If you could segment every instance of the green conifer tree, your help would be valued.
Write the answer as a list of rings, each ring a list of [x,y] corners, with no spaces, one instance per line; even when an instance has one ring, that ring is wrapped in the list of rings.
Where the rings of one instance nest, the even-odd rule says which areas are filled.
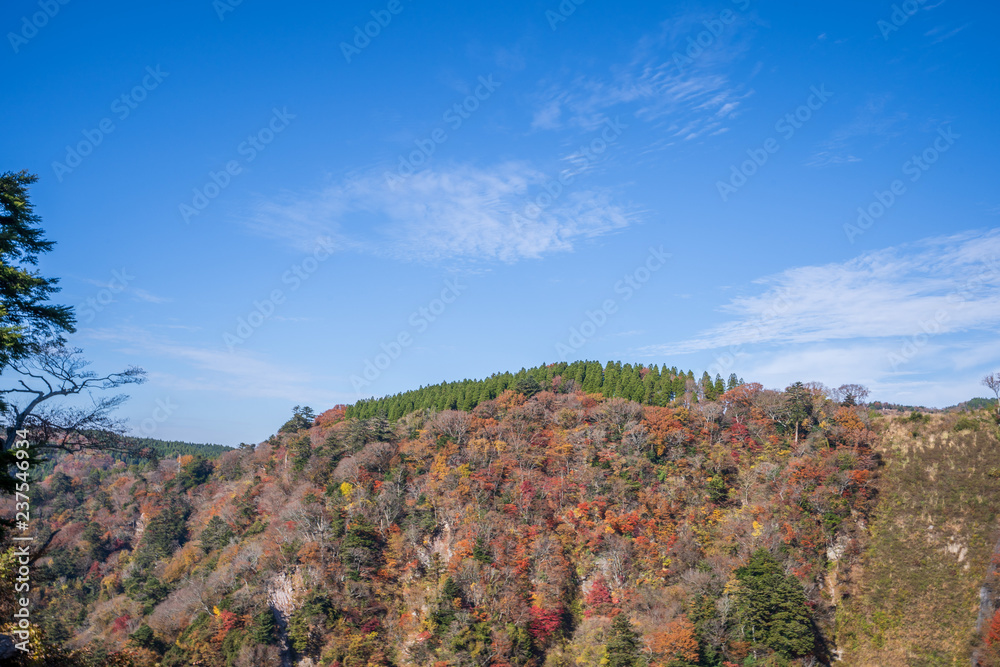
[[[641,652],[642,647],[639,635],[635,631],[627,616],[623,613],[619,613],[612,621],[611,634],[606,646],[606,659],[608,667],[640,667],[645,665]]]
[[[736,596],[736,614],[747,638],[758,652],[767,648],[788,658],[806,655],[814,651],[815,637],[812,622],[803,587],[794,576],[784,574],[781,564],[765,549],[761,548],[753,553],[747,565],[737,569],[735,573],[739,586]]]

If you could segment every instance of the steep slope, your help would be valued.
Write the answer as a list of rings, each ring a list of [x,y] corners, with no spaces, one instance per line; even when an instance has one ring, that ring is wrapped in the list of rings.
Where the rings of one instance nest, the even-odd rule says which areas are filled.
[[[845,665],[968,665],[974,650],[981,645],[978,631],[991,621],[1000,590],[995,584],[1000,526],[1000,447],[995,423],[985,411],[970,415],[915,415],[892,419],[877,449],[885,463],[879,483],[880,499],[874,512],[863,558],[848,589],[855,593],[842,604],[837,615],[837,640]],[[978,651],[986,665],[985,652]]]

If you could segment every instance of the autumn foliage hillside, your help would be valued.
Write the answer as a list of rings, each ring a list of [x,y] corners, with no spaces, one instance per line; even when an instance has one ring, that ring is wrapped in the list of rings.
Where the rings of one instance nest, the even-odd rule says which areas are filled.
[[[58,531],[38,568],[38,617],[49,640],[114,653],[138,665],[313,665],[355,667],[370,665],[659,665],[775,665],[828,663],[833,656],[837,589],[859,563],[861,526],[872,510],[878,465],[871,414],[852,399],[833,401],[821,387],[796,385],[781,393],[738,382],[715,393],[687,379],[659,406],[582,391],[574,381],[507,388],[467,410],[421,408],[391,422],[377,415],[359,418],[341,407],[319,415],[310,426],[210,459],[186,456],[145,467],[102,461],[94,472],[61,466],[41,484],[37,501],[48,531]]]

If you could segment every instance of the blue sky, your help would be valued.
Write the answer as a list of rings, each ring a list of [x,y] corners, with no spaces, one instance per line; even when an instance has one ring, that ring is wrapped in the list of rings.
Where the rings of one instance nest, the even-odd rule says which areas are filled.
[[[1000,191],[997,187],[998,7],[941,0],[818,4],[746,0],[693,3],[518,2],[489,5],[405,0],[281,5],[250,0],[184,1],[163,5],[14,0],[4,5],[2,64],[13,79],[0,103],[8,130],[0,139],[4,170],[30,169],[41,177],[31,194],[55,247],[39,268],[63,280],[59,301],[78,307],[79,331],[71,338],[102,371],[140,364],[151,376],[122,411],[138,430],[159,437],[233,444],[267,438],[299,403],[320,410],[355,399],[567,358],[636,361],[736,374],[778,388],[796,380],[869,385],[878,399],[943,407],[986,392],[978,379],[1000,366]]]

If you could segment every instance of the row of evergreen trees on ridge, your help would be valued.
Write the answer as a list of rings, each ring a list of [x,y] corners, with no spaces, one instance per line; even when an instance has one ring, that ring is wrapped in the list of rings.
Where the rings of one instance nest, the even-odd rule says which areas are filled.
[[[513,373],[496,373],[485,379],[445,382],[379,398],[362,399],[346,408],[346,417],[364,419],[380,415],[394,421],[416,410],[428,409],[469,411],[481,403],[495,398],[509,388],[529,396],[543,390],[567,391],[574,390],[600,394],[606,397],[621,397],[648,405],[664,406],[688,392],[695,401],[701,396],[713,401],[726,391],[742,384],[743,380],[731,374],[727,382],[717,373],[713,380],[706,371],[698,382],[692,371],[682,372],[676,367],[609,362],[603,366],[597,361],[576,361],[545,364]]]

